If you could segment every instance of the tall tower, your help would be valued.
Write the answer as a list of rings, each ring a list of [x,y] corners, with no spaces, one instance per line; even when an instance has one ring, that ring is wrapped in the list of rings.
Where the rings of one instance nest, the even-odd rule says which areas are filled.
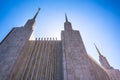
[[[107,73],[110,79],[111,80],[120,80],[120,71],[117,69],[115,69],[112,67],[110,65],[106,58],[106,57],[103,56],[100,52],[96,45],[94,44],[97,51],[99,55],[99,60],[101,64]]]
[[[107,60],[100,52],[96,45],[94,44],[97,51],[99,55],[99,60],[102,66],[106,69],[112,69],[112,68]]]
[[[10,32],[3,40],[0,45],[0,80],[8,80],[7,78],[9,75],[13,67],[16,62],[17,59],[20,54],[22,49],[26,42],[27,41],[31,38],[31,36],[33,33],[34,26],[36,17],[37,16],[40,9],[40,7],[37,12],[33,18],[28,20],[25,25],[21,27],[17,27],[13,28]]]
[[[66,22],[64,24],[64,28],[65,30],[61,32],[62,49],[63,53],[63,68],[64,80],[109,80],[109,78],[106,72],[89,56],[88,56],[83,43],[81,36],[79,32],[80,31],[74,30],[73,31],[72,26],[71,24],[68,20],[67,15],[65,15]]]

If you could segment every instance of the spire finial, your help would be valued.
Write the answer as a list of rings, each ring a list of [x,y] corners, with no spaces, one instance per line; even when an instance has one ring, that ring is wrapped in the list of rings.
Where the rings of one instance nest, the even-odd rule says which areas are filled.
[[[65,12],[65,17],[67,23],[68,21],[67,14]]]
[[[101,55],[101,54],[95,43],[94,44],[94,45],[99,55],[100,57]]]
[[[40,8],[38,8],[38,10],[33,18],[33,19],[37,19],[36,18],[40,10]]]

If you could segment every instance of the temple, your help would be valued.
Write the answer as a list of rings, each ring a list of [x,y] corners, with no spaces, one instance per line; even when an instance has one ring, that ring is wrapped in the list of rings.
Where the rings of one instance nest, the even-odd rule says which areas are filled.
[[[98,52],[99,56],[100,64],[96,62],[93,58],[88,55],[85,48],[80,32],[78,30],[74,30],[71,23],[68,19],[66,14],[65,13],[65,18],[64,29],[61,33],[61,40],[57,40],[56,38],[35,38],[34,40],[34,29],[37,16],[40,10],[40,7],[33,18],[28,20],[24,26],[18,27],[14,27],[9,33],[3,40],[0,44],[0,80],[120,80],[120,70],[112,68],[106,58],[102,55],[96,45],[95,46],[95,47]]]

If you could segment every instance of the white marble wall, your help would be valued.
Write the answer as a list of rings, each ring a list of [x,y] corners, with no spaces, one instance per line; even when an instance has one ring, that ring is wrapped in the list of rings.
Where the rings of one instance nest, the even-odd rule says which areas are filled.
[[[64,30],[66,31],[62,31],[61,33],[63,54],[63,62],[64,76],[64,80],[109,80],[109,78],[106,72],[92,59],[88,56],[86,51],[81,37],[79,31],[73,30]]]
[[[21,50],[26,42],[27,41],[29,40],[30,36],[30,35],[32,32],[31,30],[31,32],[26,29],[23,27],[17,27],[19,28],[15,28],[8,36],[0,46],[0,80],[7,80],[7,78],[9,75],[9,74],[11,71],[17,59],[20,54]]]

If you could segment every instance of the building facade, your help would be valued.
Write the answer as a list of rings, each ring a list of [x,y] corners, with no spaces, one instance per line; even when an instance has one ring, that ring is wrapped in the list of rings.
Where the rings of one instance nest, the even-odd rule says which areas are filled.
[[[68,20],[66,14],[65,17],[66,20],[64,24],[64,29],[61,33],[61,40],[57,40],[56,38],[36,38],[35,40],[31,39],[34,38],[34,33],[33,35],[35,24],[35,20],[38,14],[40,9],[38,9],[38,10],[34,17],[33,18],[28,20],[25,25],[21,27],[17,27],[13,28],[3,40],[0,44],[0,80],[120,80],[120,71],[111,67],[108,62],[106,58],[102,55],[101,54],[96,45],[95,46],[99,54],[100,61],[101,65],[100,65],[93,59],[87,54],[85,47],[80,34],[78,30],[74,30],[72,29],[72,25]]]

